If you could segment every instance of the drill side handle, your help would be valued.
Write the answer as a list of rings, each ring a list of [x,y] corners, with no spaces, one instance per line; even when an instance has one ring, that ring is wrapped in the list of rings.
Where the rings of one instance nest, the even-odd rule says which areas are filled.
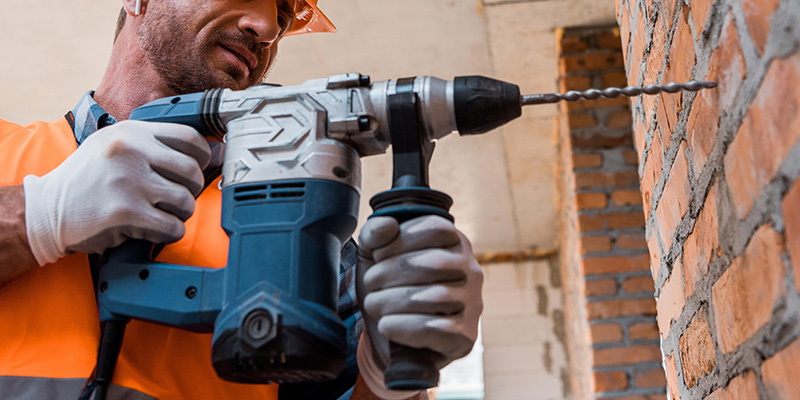
[[[420,102],[413,90],[413,78],[398,79],[396,93],[387,97],[387,109],[389,128],[392,143],[393,165],[393,184],[390,190],[377,194],[369,202],[374,211],[371,217],[380,216],[393,217],[400,223],[419,217],[429,215],[438,215],[452,221],[454,218],[448,213],[453,200],[446,194],[428,188],[428,167],[434,145],[427,135],[421,119]],[[416,349],[390,342],[390,363],[384,374],[384,382],[389,389],[400,390],[424,390],[438,385],[441,354],[427,349]]]
[[[443,355],[431,350],[413,348],[390,342],[390,363],[384,374],[384,382],[389,389],[398,390],[424,390],[438,385],[439,379],[439,371],[438,366]],[[380,193],[372,198],[370,203],[375,210],[370,217],[383,216],[393,217],[400,223],[419,217],[429,215],[438,215],[453,222],[453,216],[447,211],[452,203],[452,199],[444,193],[425,188],[394,188],[388,191]]]

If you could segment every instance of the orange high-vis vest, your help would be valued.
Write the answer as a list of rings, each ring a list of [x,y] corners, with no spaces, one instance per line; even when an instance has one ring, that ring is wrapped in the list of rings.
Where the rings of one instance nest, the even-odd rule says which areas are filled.
[[[99,335],[98,313],[87,254],[73,254],[58,261],[33,270],[0,287],[0,397],[19,399],[76,399],[96,363]],[[233,383],[218,378],[211,364],[211,334],[199,334],[139,321],[131,321],[128,325],[108,398],[143,399],[278,399],[278,385],[253,385]],[[42,176],[61,164],[76,148],[74,134],[65,118],[51,123],[37,122],[22,126],[0,119],[0,186],[20,185],[27,174]],[[165,262],[213,268],[222,268],[227,262],[228,238],[220,226],[221,194],[215,181],[197,198],[195,214],[186,222],[186,235],[179,241],[165,247],[157,260]]]

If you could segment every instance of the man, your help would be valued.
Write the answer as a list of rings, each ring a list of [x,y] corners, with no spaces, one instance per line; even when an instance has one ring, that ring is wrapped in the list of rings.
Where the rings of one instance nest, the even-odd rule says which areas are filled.
[[[64,119],[49,123],[37,122],[23,127],[0,120],[0,284],[0,393],[9,398],[36,399],[76,398],[96,364],[99,326],[87,254],[99,254],[131,237],[169,244],[159,256],[159,261],[218,268],[226,264],[227,238],[220,227],[220,193],[214,184],[203,190],[203,169],[218,162],[210,145],[193,129],[181,125],[124,121],[135,107],[158,98],[219,87],[242,89],[261,81],[275,57],[279,40],[288,32],[327,25],[314,0],[125,0],[109,67],[96,91],[87,93]],[[350,364],[337,381],[316,385],[245,385],[219,380],[210,364],[210,336],[134,321],[129,323],[108,399],[224,399],[337,398],[343,391],[353,399],[426,398],[424,393],[387,390],[381,376],[388,360],[388,340],[441,353],[440,367],[466,354],[476,339],[482,277],[467,239],[443,218],[425,217],[399,224],[391,218],[374,218],[360,233],[358,255],[352,243],[343,248],[340,312],[348,321],[352,347],[358,346],[358,381]],[[360,335],[359,317],[354,305],[356,274],[366,331]]]

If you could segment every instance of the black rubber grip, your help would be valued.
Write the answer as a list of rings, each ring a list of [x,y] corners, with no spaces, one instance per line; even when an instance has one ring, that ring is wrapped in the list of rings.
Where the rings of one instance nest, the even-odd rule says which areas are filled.
[[[378,216],[389,216],[394,218],[400,223],[419,217],[427,215],[438,215],[453,222],[453,216],[448,212],[453,200],[447,194],[427,188],[419,187],[408,187],[404,188],[394,188],[376,195],[369,201],[374,211],[371,217]],[[384,381],[388,389],[399,390],[423,390],[437,386],[439,381],[439,370],[437,366],[442,355],[431,350],[421,349],[416,349],[390,342],[390,363],[384,374]]]
[[[416,349],[390,342],[390,350],[391,362],[384,374],[384,380],[387,388],[394,390],[424,390],[437,386],[439,381],[439,370],[436,366],[442,357],[440,354],[430,350]]]
[[[520,116],[522,106],[519,86],[513,84],[481,76],[463,76],[454,78],[454,104],[457,129],[461,135],[486,133]]]

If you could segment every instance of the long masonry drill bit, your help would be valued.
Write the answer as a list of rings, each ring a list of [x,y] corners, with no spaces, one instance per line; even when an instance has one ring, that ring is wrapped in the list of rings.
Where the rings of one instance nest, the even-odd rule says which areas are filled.
[[[688,91],[698,91],[704,89],[717,87],[715,82],[701,81],[695,81],[693,80],[683,84],[674,82],[663,85],[650,85],[642,87],[638,86],[630,86],[623,88],[610,87],[605,89],[591,89],[584,91],[569,91],[566,93],[555,93],[528,95],[522,95],[522,105],[529,105],[555,103],[562,101],[574,102],[585,99],[590,100],[595,100],[601,97],[612,98],[616,98],[620,96],[636,96],[642,94],[647,94],[652,95],[664,92],[673,93],[683,90]]]

